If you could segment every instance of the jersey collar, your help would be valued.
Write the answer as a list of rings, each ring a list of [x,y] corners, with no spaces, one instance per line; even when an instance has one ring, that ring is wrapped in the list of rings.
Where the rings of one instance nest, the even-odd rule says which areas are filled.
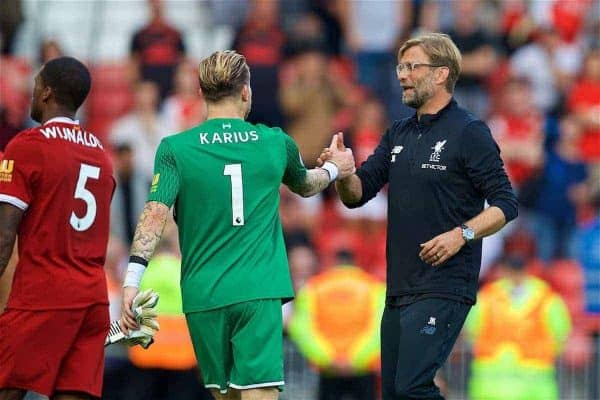
[[[457,104],[456,100],[452,97],[449,103],[440,110],[435,114],[424,114],[419,118],[417,117],[417,113],[414,114],[413,119],[422,125],[429,125],[440,118],[443,115],[450,109],[456,106]]]
[[[79,120],[73,120],[67,117],[55,117],[45,122],[47,123],[43,124],[46,125],[52,123],[66,123],[75,125],[79,125]]]

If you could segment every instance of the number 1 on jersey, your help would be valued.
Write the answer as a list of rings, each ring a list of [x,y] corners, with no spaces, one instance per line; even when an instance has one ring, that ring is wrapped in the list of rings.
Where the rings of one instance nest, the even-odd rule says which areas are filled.
[[[242,226],[245,224],[244,217],[243,190],[242,173],[241,164],[227,164],[224,169],[224,175],[230,176],[231,180],[232,221],[233,226]]]

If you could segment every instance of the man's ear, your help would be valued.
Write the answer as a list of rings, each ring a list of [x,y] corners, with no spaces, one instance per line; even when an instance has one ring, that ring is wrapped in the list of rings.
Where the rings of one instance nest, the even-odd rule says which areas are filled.
[[[42,90],[41,96],[41,100],[44,102],[46,102],[53,96],[53,92],[51,87],[47,86],[45,86]]]
[[[443,68],[438,68],[438,70],[436,76],[436,83],[441,84],[445,84],[449,77],[450,69],[446,67],[441,67]]]
[[[241,93],[242,99],[242,101],[247,102],[250,100],[251,94],[250,86],[246,84],[244,85],[243,85]]]
[[[198,89],[198,93],[200,97],[200,98],[204,99],[203,93],[201,88]]]

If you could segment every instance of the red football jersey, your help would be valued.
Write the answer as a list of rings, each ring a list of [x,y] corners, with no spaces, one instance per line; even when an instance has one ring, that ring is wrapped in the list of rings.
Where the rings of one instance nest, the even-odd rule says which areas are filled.
[[[112,164],[107,153],[97,137],[81,128],[76,121],[63,117],[52,119],[42,126],[20,132],[7,146],[0,168],[0,201],[6,202],[25,210],[18,232],[19,258],[7,307],[31,310],[73,308],[99,303],[108,304],[106,281],[103,266],[105,261],[109,229],[109,214],[111,199],[115,186]]]

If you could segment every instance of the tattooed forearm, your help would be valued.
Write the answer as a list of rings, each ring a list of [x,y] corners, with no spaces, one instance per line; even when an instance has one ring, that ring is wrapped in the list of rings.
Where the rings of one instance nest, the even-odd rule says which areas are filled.
[[[131,255],[142,257],[146,260],[150,260],[154,251],[160,240],[169,212],[169,207],[162,203],[152,201],[146,203],[139,220],[134,237],[131,250]]]
[[[329,184],[329,175],[327,171],[323,169],[318,168],[308,170],[304,182],[296,187],[289,187],[292,191],[304,197],[310,197],[320,192],[326,188]]]
[[[4,203],[0,203],[0,276],[3,274],[11,257],[19,225],[24,211],[10,204]]]

